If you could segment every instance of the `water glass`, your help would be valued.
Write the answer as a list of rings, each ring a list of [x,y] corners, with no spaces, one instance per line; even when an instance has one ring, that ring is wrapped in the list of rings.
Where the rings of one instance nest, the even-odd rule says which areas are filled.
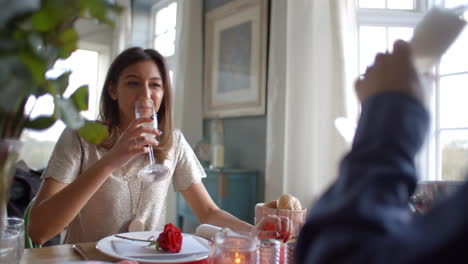
[[[284,251],[284,263],[287,264],[294,264],[295,262],[295,252],[296,242],[294,241],[289,241],[289,242],[285,244]]]
[[[259,252],[259,264],[279,264],[280,262],[280,257],[281,243],[278,241],[274,239],[264,239],[260,241]]]
[[[21,260],[23,254],[25,242],[24,235],[24,223],[23,219],[14,217],[6,217],[1,220],[3,223],[3,228],[0,233],[0,263],[5,264],[19,264]]]

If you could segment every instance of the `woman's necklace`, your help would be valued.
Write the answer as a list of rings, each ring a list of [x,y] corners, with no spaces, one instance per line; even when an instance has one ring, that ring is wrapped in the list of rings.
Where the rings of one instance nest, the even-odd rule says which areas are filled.
[[[125,173],[125,177],[127,184],[129,192],[131,208],[132,215],[132,219],[129,225],[128,230],[130,232],[144,231],[145,225],[143,221],[138,216],[139,211],[140,209],[140,205],[143,187],[143,182],[140,183],[140,185],[138,199],[136,206],[134,204],[133,194],[129,178],[128,177],[128,171],[124,171]]]

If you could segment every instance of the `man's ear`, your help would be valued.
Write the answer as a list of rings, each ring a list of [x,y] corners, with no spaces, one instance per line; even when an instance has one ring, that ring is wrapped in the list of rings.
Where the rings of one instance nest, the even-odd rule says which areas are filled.
[[[117,91],[117,89],[115,85],[109,82],[107,86],[106,87],[107,90],[110,96],[113,100],[117,100],[118,96]]]

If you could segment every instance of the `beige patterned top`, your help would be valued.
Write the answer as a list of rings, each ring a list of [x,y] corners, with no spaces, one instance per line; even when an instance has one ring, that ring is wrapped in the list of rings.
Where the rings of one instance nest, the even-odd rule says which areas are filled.
[[[136,210],[139,197],[141,192],[141,200],[139,210],[136,214],[145,224],[145,230],[162,230],[166,222],[166,200],[171,180],[175,191],[187,189],[192,183],[200,183],[202,178],[207,176],[194,153],[182,134],[180,130],[174,130],[173,145],[168,154],[168,159],[163,162],[170,170],[170,177],[157,183],[143,183],[137,178],[138,170],[148,163],[147,155],[141,155],[137,157],[126,166],[113,172],[112,174],[86,204],[69,226],[65,239],[65,243],[76,243],[97,241],[102,238],[116,233],[127,232],[128,226],[133,217],[132,210]],[[60,182],[69,183],[76,179],[83,172],[103,156],[108,150],[87,142],[72,130],[66,129],[59,139],[46,169],[42,177],[46,178],[51,177]]]

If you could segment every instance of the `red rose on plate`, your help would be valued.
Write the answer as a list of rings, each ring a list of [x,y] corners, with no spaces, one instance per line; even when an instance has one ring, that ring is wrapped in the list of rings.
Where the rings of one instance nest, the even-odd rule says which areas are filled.
[[[170,223],[165,225],[164,230],[159,236],[157,240],[158,246],[159,248],[172,252],[172,253],[176,253],[180,252],[182,245],[182,236],[181,231],[182,230]]]

